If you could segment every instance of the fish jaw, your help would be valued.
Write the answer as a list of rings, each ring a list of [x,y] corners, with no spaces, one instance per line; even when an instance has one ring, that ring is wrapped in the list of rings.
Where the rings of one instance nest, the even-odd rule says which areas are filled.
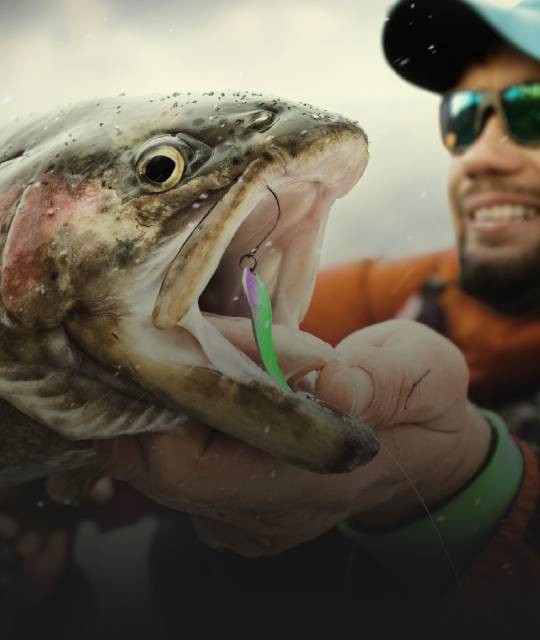
[[[156,291],[156,301],[150,317],[147,305],[119,318],[72,315],[67,324],[68,332],[78,344],[109,368],[115,368],[171,407],[293,464],[321,473],[345,472],[371,459],[378,450],[378,442],[369,426],[321,403],[301,388],[305,376],[338,358],[332,347],[297,329],[311,298],[317,270],[320,244],[329,210],[335,199],[345,194],[362,175],[367,161],[367,146],[363,135],[334,135],[330,148],[317,149],[293,159],[278,149],[270,149],[264,157],[253,162],[220,201],[201,215],[199,223],[188,236],[175,241],[181,246],[167,267],[158,292],[155,274],[151,278]],[[204,298],[215,285],[208,285],[217,273],[224,297],[237,292],[241,279],[240,260],[276,222],[275,192],[283,210],[271,244],[258,255],[258,268],[263,275],[271,270],[272,250],[282,254],[271,288],[275,311],[274,341],[285,372],[297,393],[284,390],[261,368],[248,317],[228,314],[242,309],[225,301],[225,314],[213,313],[204,308]],[[134,301],[141,297],[140,290],[130,297]],[[153,298],[147,290],[144,299]]]
[[[190,417],[218,429],[290,463],[317,473],[337,473],[346,472],[368,462],[378,451],[378,441],[368,426],[333,408],[328,407],[302,394],[284,393],[278,386],[259,380],[237,381],[207,366],[183,364],[184,355],[179,352],[177,362],[171,353],[166,361],[159,349],[147,351],[140,340],[139,327],[126,323],[104,326],[109,320],[78,321],[71,319],[68,330],[78,342],[92,347],[94,356],[99,360],[115,363],[118,371],[134,380],[169,407],[176,407]],[[98,437],[110,437],[117,434],[102,431]],[[312,360],[307,368],[314,366]]]

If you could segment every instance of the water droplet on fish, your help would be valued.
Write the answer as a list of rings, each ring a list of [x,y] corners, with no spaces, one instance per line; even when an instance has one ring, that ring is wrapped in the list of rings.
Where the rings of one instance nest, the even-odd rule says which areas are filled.
[[[270,240],[268,240],[264,245],[265,247],[269,247],[273,245],[273,242]]]
[[[232,299],[233,302],[236,302],[240,300],[240,297],[238,296],[234,296]]]
[[[269,434],[270,432],[270,426],[266,425],[268,426],[265,426],[263,431],[265,435]]]
[[[204,192],[199,195],[199,199],[203,200],[208,198],[208,193]]]
[[[273,470],[275,469],[271,470],[270,474],[270,478],[274,479],[275,478],[277,474],[275,470]]]
[[[201,207],[200,203],[194,203],[191,205],[193,209],[197,209]]]
[[[42,500],[39,500],[37,503],[37,507],[40,508],[44,508],[46,506],[46,502]]]
[[[405,66],[410,63],[410,58],[404,58],[398,62],[398,65],[401,67]]]

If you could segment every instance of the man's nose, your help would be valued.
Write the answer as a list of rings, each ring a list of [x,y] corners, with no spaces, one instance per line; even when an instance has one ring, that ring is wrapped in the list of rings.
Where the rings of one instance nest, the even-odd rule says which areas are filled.
[[[470,177],[478,177],[484,175],[511,175],[519,172],[523,166],[526,158],[522,147],[512,140],[509,136],[505,125],[498,113],[494,112],[487,117],[479,137],[466,149],[461,157],[465,173]]]

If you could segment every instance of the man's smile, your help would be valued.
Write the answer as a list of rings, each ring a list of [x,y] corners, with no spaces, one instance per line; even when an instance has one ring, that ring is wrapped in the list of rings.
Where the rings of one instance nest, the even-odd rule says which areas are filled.
[[[461,208],[467,229],[472,230],[475,236],[479,237],[486,236],[492,239],[498,237],[502,240],[510,233],[530,232],[538,223],[540,211],[540,199],[530,194],[515,192],[491,191],[484,191],[471,194],[462,199]]]

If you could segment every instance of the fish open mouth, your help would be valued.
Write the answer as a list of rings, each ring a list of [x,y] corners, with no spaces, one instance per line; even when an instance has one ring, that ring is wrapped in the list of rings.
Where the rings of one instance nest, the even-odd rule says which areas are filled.
[[[293,387],[309,372],[336,358],[335,352],[328,345],[298,329],[311,301],[328,213],[334,201],[349,191],[363,173],[366,160],[365,145],[353,137],[333,144],[334,148],[295,158],[286,157],[281,150],[267,151],[264,161],[254,161],[221,201],[211,206],[169,266],[153,311],[153,322],[159,329],[183,328],[197,340],[209,366],[235,380],[245,382],[256,380],[264,384],[276,384],[263,370],[253,336],[248,308],[241,286],[241,259],[258,247],[256,254],[257,271],[267,286],[273,309],[273,333],[279,360],[285,376]]]
[[[337,409],[327,407],[308,392],[313,372],[339,357],[330,345],[298,329],[312,296],[327,215],[335,199],[347,193],[361,176],[367,163],[367,143],[361,130],[333,130],[326,140],[316,139],[293,157],[279,147],[268,147],[216,203],[184,214],[191,218],[190,229],[164,240],[126,283],[124,301],[127,311],[117,317],[72,317],[68,329],[76,341],[103,363],[121,371],[166,406],[227,433],[291,463],[319,472],[343,472],[369,461],[378,450],[378,441],[368,426]],[[247,307],[242,294],[240,261],[257,246],[257,271],[268,287],[273,309],[273,337],[280,366],[293,391],[284,390],[261,366]]]

